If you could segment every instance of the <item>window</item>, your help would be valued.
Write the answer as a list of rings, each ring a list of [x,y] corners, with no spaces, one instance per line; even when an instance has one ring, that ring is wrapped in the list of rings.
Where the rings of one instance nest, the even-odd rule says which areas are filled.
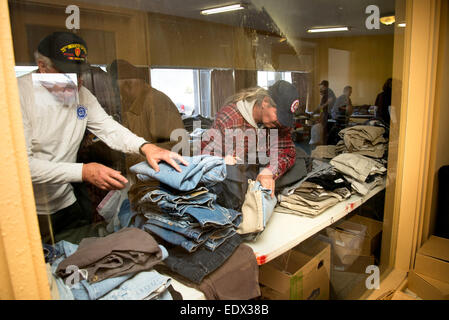
[[[284,72],[262,71],[258,71],[257,74],[257,82],[258,86],[262,87],[267,88],[279,80],[283,80],[287,81],[291,83],[292,81],[291,72]]]
[[[210,70],[195,69],[151,68],[151,85],[156,89],[165,93],[175,104],[181,114],[185,117],[201,114],[206,116],[210,114]]]

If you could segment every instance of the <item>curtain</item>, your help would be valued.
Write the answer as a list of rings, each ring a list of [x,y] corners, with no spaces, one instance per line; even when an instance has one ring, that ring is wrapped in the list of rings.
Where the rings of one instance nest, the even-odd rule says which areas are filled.
[[[236,70],[234,71],[235,79],[235,91],[236,93],[244,89],[253,87],[257,86],[257,71],[255,70]]]
[[[214,118],[216,113],[220,110],[226,100],[235,93],[235,84],[233,74],[233,70],[212,70],[211,73],[211,117]]]

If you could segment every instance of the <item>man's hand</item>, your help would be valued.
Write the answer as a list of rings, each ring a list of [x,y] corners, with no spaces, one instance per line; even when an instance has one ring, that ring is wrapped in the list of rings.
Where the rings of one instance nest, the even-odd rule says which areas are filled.
[[[275,181],[273,177],[273,174],[270,169],[266,168],[264,168],[259,174],[256,179],[256,181],[259,181],[262,187],[271,190],[271,197],[274,198],[275,194]]]
[[[161,148],[153,144],[146,144],[141,147],[141,152],[145,155],[148,162],[151,167],[157,172],[159,172],[159,167],[158,163],[161,161],[165,161],[169,164],[179,172],[182,171],[178,164],[177,164],[175,160],[179,160],[184,165],[188,166],[188,162],[181,156],[178,153],[172,152],[166,149]]]
[[[123,189],[128,181],[125,177],[120,174],[120,172],[110,168],[98,163],[89,163],[87,164],[83,164],[82,173],[82,180],[90,183],[94,185],[103,190],[118,190]]]

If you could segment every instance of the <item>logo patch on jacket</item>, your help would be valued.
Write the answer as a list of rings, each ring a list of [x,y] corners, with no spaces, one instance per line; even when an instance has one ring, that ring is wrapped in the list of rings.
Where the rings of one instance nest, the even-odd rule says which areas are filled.
[[[77,108],[77,115],[78,119],[82,120],[82,119],[86,118],[87,114],[87,110],[86,107],[85,107],[81,105],[80,104]]]

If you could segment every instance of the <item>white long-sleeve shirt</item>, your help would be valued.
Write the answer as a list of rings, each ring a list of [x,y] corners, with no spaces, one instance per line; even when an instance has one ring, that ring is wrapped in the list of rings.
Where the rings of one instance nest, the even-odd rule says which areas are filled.
[[[65,105],[58,101],[47,89],[40,85],[34,88],[31,73],[18,78],[18,82],[22,114],[29,164],[32,180],[37,212],[39,214],[51,214],[72,204],[76,201],[71,182],[82,182],[82,163],[76,163],[77,153],[86,128],[113,149],[127,153],[139,153],[139,148],[146,140],[137,136],[114,120],[103,109],[97,100],[87,88],[83,87],[79,90],[79,104]],[[82,105],[87,112],[85,117],[82,112],[84,108],[79,109]]]

